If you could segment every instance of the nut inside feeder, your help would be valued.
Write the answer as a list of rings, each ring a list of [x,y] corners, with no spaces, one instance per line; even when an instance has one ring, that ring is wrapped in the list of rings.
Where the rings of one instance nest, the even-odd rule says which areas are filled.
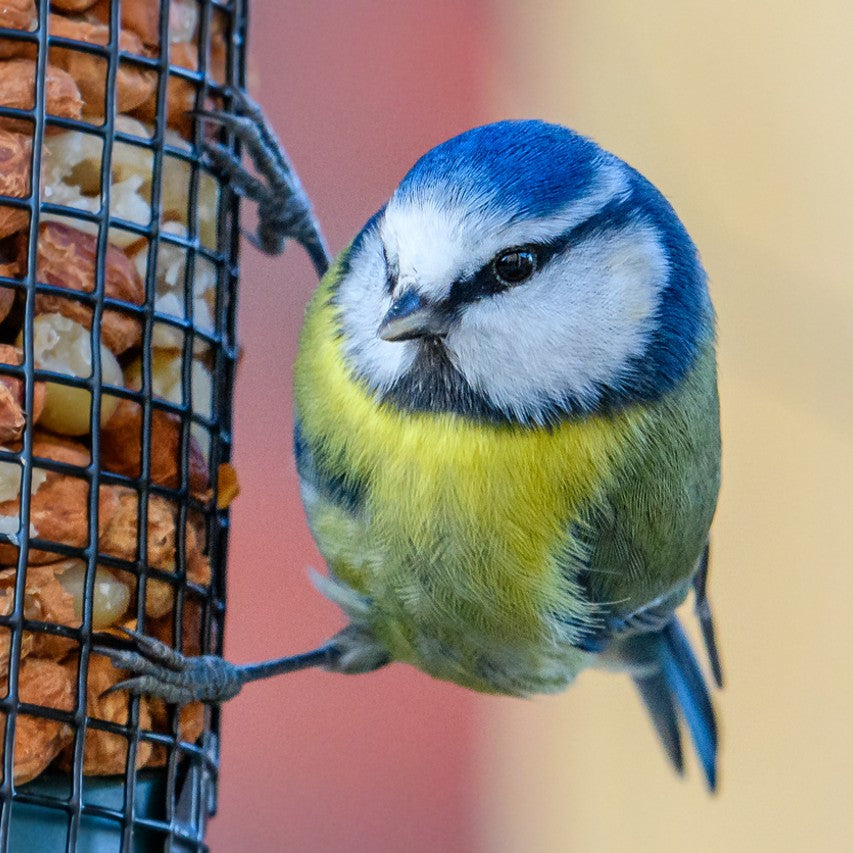
[[[91,651],[94,633],[139,629],[189,654],[221,652],[224,557],[228,502],[238,489],[230,456],[230,398],[236,351],[233,310],[238,232],[236,199],[204,160],[201,143],[218,129],[201,126],[188,111],[228,107],[228,87],[242,86],[246,16],[244,2],[122,0],[120,21],[110,0],[12,0],[0,6],[0,260],[0,685],[0,717],[5,735],[0,741],[0,850],[61,848],[160,849],[168,839],[201,850],[218,760],[218,713],[195,703],[177,712],[158,700],[107,691],[127,675]],[[224,131],[219,143],[234,144]]]

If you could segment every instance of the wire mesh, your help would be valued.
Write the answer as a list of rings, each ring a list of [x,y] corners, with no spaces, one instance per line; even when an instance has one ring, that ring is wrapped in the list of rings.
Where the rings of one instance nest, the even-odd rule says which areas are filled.
[[[203,165],[202,144],[211,131],[186,110],[228,107],[230,87],[244,85],[247,0],[8,0],[0,9],[0,668],[3,729],[0,792],[0,849],[204,850],[204,821],[214,812],[220,723],[218,710],[191,705],[179,712],[151,699],[101,694],[123,676],[93,650],[93,634],[133,625],[189,653],[221,653],[227,547],[233,381],[237,355],[235,335],[238,228],[237,196]],[[227,131],[215,131],[235,151],[238,144]]]

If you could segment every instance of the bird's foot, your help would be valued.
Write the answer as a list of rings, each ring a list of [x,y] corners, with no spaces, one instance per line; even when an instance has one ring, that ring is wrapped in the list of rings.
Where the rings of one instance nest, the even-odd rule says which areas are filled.
[[[133,693],[152,695],[174,704],[181,705],[196,701],[219,703],[232,698],[238,694],[245,681],[242,668],[214,655],[186,656],[162,642],[139,632],[123,629],[130,642],[131,648],[115,648],[104,645],[94,646],[93,651],[110,659],[115,667],[132,672],[132,676],[110,687],[105,694],[123,690]]]
[[[386,647],[378,640],[369,628],[356,624],[351,624],[336,634],[329,643],[335,654],[325,664],[325,668],[331,671],[349,674],[358,674],[370,672],[389,664],[390,657]]]
[[[235,88],[232,92],[232,112],[197,110],[194,115],[230,129],[243,145],[258,174],[250,173],[228,147],[211,140],[205,143],[205,150],[212,164],[226,177],[237,192],[257,203],[259,223],[255,232],[246,234],[248,240],[263,252],[272,255],[282,253],[286,239],[294,239],[305,248],[321,276],[329,266],[329,257],[309,201],[282,145],[270,127],[259,106],[242,90]]]

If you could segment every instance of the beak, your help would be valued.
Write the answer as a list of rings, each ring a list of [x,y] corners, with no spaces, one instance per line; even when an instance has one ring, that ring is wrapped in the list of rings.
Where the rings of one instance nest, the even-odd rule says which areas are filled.
[[[450,319],[446,310],[427,303],[414,291],[409,291],[400,295],[392,304],[378,330],[379,337],[387,341],[402,341],[425,337],[442,337],[447,333]]]

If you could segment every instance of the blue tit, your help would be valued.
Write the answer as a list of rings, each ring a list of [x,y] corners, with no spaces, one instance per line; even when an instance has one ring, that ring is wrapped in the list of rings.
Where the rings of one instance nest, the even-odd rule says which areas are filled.
[[[589,666],[623,670],[633,678],[672,764],[681,771],[680,717],[685,719],[710,788],[716,784],[717,733],[708,687],[674,611],[692,588],[716,681],[720,672],[705,586],[708,536],[719,489],[720,445],[713,311],[696,248],[672,208],[651,183],[623,161],[567,128],[538,121],[507,121],[472,129],[424,154],[323,278],[307,309],[295,372],[296,454],[303,501],[313,536],[330,569],[318,587],[345,612],[349,625],[314,653],[229,670],[229,689],[193,691],[190,698],[225,699],[249,680],[314,664],[347,673],[365,672],[396,660],[477,691],[518,696],[561,691]]]
[[[704,679],[674,612],[695,580],[703,613],[707,540],[719,489],[720,446],[713,311],[695,246],[666,199],[632,167],[569,129],[537,121],[513,121],[479,127],[440,145],[420,159],[325,277],[308,307],[296,368],[296,455],[309,525],[331,572],[319,587],[344,610],[351,626],[336,638],[338,670],[357,673],[390,661],[405,661],[431,675],[481,691],[521,696],[562,690],[589,665],[623,669],[632,675],[675,767],[682,768],[678,713],[684,714],[710,785],[715,786],[716,724]]]

